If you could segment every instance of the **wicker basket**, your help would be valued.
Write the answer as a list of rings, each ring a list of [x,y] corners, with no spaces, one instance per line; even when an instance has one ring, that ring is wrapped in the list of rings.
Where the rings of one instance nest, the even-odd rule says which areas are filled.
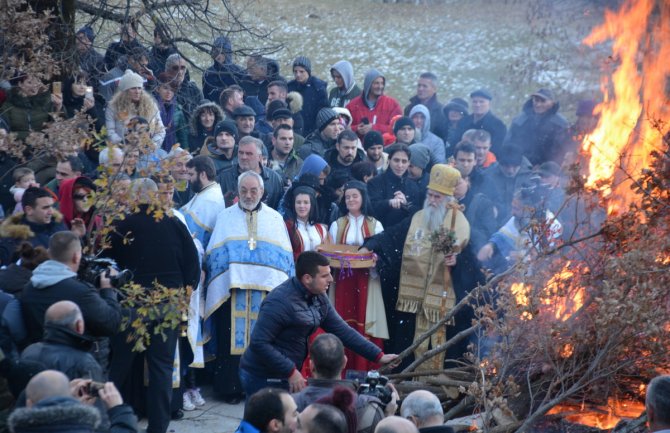
[[[328,258],[330,262],[330,266],[336,268],[369,268],[374,266],[374,253],[370,252],[362,253],[358,251],[359,247],[355,246],[340,244],[322,244],[317,247],[317,251],[319,252]]]

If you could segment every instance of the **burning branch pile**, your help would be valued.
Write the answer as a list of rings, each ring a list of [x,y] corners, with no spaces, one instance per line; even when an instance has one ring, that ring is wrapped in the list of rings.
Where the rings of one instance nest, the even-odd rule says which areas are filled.
[[[529,431],[547,414],[573,414],[567,419],[591,423],[593,427],[612,428],[619,417],[637,417],[644,411],[644,385],[670,364],[670,349],[666,337],[670,327],[670,166],[670,117],[668,96],[670,40],[670,6],[661,2],[642,0],[626,2],[619,12],[607,12],[604,24],[594,30],[584,43],[592,45],[612,39],[612,52],[602,84],[604,100],[595,110],[601,115],[597,128],[584,139],[580,165],[574,169],[564,209],[583,216],[584,221],[575,221],[570,240],[551,250],[536,248],[509,273],[477,289],[475,330],[481,327],[478,344],[472,346],[471,367],[441,372],[441,376],[473,381],[459,390],[466,395],[446,416],[479,413],[477,428],[486,431]],[[579,414],[592,408],[605,415],[589,421]],[[592,225],[594,213],[608,215],[597,228]],[[543,221],[531,221],[542,230]]]

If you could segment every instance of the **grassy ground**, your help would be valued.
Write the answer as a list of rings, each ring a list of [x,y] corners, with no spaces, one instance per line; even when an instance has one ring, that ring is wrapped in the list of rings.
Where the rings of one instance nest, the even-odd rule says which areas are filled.
[[[243,18],[262,29],[272,32],[272,41],[285,47],[271,56],[280,61],[282,74],[291,79],[291,61],[297,55],[307,55],[312,61],[314,74],[332,84],[329,73],[330,65],[345,58],[353,64],[356,79],[362,87],[364,72],[371,67],[379,69],[387,77],[387,93],[397,98],[403,106],[414,93],[417,76],[428,69],[440,77],[439,97],[443,102],[457,96],[464,97],[478,87],[488,87],[494,94],[494,110],[508,122],[517,113],[529,94],[541,86],[552,87],[561,102],[564,114],[571,119],[576,100],[594,96],[598,89],[599,61],[606,58],[606,50],[596,51],[581,46],[581,40],[601,21],[603,5],[616,1],[576,0],[448,0],[438,5],[387,4],[368,0],[232,0],[231,4],[244,10]],[[232,36],[235,47],[254,47],[254,42],[245,40],[240,36]],[[194,58],[205,69],[212,62],[206,54],[194,54]],[[98,45],[104,48],[111,38],[101,35]],[[200,83],[200,72],[192,71],[193,78]],[[187,34],[194,35],[200,29],[188,29]],[[244,65],[246,60],[238,57],[237,62]]]

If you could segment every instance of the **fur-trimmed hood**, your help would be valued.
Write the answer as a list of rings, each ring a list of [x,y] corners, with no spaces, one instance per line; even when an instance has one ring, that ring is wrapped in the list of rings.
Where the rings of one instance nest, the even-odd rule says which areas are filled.
[[[205,108],[209,108],[214,112],[215,118],[214,125],[223,120],[225,116],[223,110],[214,102],[207,101],[202,103],[195,108],[193,112],[190,120],[191,134],[196,135],[200,133],[200,126],[199,119],[200,115]]]
[[[18,408],[8,417],[8,425],[11,433],[45,432],[63,432],[74,433],[93,432],[100,422],[100,416],[99,411],[96,407],[85,405],[70,397],[51,397],[43,400],[30,408]]]
[[[31,228],[29,222],[24,219],[24,213],[17,213],[7,218],[0,226],[0,238],[9,238],[23,240],[27,240],[32,238],[36,235]],[[63,217],[61,213],[55,210],[54,210],[51,224],[58,224],[63,221]]]
[[[286,101],[291,112],[295,114],[302,110],[303,106],[303,95],[296,91],[292,91],[287,94]]]

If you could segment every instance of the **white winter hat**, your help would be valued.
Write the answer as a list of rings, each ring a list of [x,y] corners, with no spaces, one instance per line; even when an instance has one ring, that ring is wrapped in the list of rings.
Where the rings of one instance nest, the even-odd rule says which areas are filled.
[[[129,69],[127,69],[124,74],[121,78],[119,82],[118,90],[121,92],[125,91],[131,88],[138,87],[143,87],[144,83],[144,79],[138,74]]]

